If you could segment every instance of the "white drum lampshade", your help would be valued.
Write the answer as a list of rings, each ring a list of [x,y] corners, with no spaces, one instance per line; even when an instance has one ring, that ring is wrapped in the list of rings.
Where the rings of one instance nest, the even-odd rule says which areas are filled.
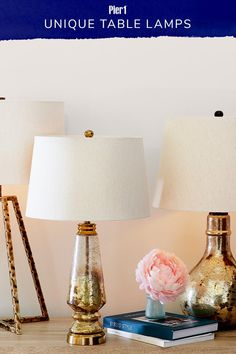
[[[142,139],[138,138],[125,138],[99,137],[87,138],[83,136],[61,136],[57,137],[36,137],[35,140],[29,189],[29,193],[26,214],[31,217],[55,220],[118,220],[145,217],[149,215],[149,211]]]

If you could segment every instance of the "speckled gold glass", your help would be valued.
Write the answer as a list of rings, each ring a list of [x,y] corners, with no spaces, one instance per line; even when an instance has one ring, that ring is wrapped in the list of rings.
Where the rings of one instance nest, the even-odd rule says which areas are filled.
[[[219,321],[219,328],[225,329],[229,328],[236,327],[236,262],[230,250],[230,216],[226,213],[209,213],[207,221],[207,243],[205,252],[201,260],[193,269],[190,273],[190,282],[182,298],[182,309],[185,314],[201,317],[211,318]]]
[[[73,318],[75,320],[67,336],[67,341],[69,344],[88,345],[100,344],[105,342],[105,333],[100,321],[100,315],[98,311],[106,303],[103,276],[100,254],[98,238],[96,231],[96,225],[89,222],[79,224],[78,234],[77,232],[74,254],[69,291],[67,302],[71,308],[75,311]]]

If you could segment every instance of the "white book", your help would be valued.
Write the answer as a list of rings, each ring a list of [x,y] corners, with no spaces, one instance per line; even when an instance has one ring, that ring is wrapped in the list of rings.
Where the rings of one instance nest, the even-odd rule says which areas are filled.
[[[214,333],[210,333],[192,336],[174,340],[168,340],[155,337],[152,337],[134,333],[128,332],[123,331],[111,328],[107,328],[107,333],[116,335],[130,339],[139,341],[154,345],[156,345],[164,348],[185,344],[189,344],[191,343],[205,341],[214,339]]]

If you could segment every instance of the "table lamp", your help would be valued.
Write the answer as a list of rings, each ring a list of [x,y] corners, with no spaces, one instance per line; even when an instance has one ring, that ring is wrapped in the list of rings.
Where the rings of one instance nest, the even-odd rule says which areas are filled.
[[[28,184],[34,135],[39,134],[57,134],[63,132],[63,104],[58,102],[17,101],[0,98],[0,117],[1,121],[0,138],[0,159],[1,163],[0,176],[0,201],[2,205],[3,219],[5,232],[7,255],[13,311],[13,318],[0,320],[0,326],[17,334],[21,334],[22,330],[22,323],[27,322],[43,321],[49,319],[35,264],[23,220],[18,201],[16,196],[2,195],[2,185],[21,184]],[[9,212],[9,202],[12,203],[13,208],[18,225],[26,255],[31,272],[42,315],[38,316],[24,317],[20,316],[19,302],[13,248],[11,226]]]
[[[208,317],[218,320],[220,329],[236,326],[236,262],[233,257],[230,248],[230,217],[227,212],[236,211],[236,119],[224,118],[221,111],[217,111],[215,117],[203,119],[183,119],[170,122],[166,130],[163,147],[155,197],[152,206],[171,210],[192,211],[205,211],[209,212],[207,220],[207,245],[203,257],[190,273],[190,282],[182,300],[183,311],[187,314],[202,317]]]
[[[93,345],[105,342],[105,332],[99,321],[100,316],[98,311],[106,303],[103,276],[96,226],[91,220],[122,220],[145,217],[149,215],[148,197],[145,170],[142,138],[101,137],[95,136],[90,129],[83,135],[52,137],[36,137],[35,139],[26,215],[31,217],[54,220],[85,220],[78,225],[68,298],[67,303],[75,312],[73,317],[75,321],[69,331],[67,338],[68,343],[80,345]]]

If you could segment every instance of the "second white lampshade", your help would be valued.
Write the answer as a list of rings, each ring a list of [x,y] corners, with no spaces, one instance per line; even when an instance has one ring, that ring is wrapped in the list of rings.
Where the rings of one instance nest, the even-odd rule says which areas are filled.
[[[59,134],[63,134],[64,130],[64,106],[62,102],[30,101],[7,100],[0,100],[0,160],[1,164],[0,175],[0,184],[28,184],[29,177],[34,137],[36,135]]]
[[[35,218],[57,220],[118,220],[145,217],[149,215],[149,208],[147,186],[145,171],[144,155],[142,138],[98,137],[88,138],[76,135],[72,136],[36,137],[35,139],[26,215]]]
[[[225,212],[236,211],[236,119],[230,118],[214,117],[202,119],[181,119],[170,122],[167,126],[161,158],[160,170],[158,175],[157,186],[153,206],[167,209],[189,211]]]

